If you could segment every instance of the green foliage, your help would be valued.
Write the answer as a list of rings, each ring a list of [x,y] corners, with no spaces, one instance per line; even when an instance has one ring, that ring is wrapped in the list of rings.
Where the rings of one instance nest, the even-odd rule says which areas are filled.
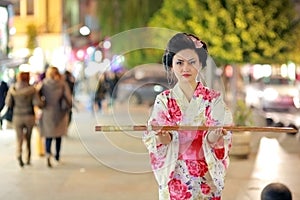
[[[233,116],[234,124],[238,126],[249,126],[253,125],[252,111],[251,108],[247,107],[247,106],[243,100],[239,99],[238,99],[236,103],[235,111],[234,112]]]
[[[145,63],[145,59],[146,61],[146,63],[160,63],[161,61],[161,56],[163,53],[163,51],[162,50],[154,49],[142,49],[138,50],[132,51],[131,52],[124,54],[126,63],[125,64],[128,68],[132,68],[138,65],[146,64]]]
[[[109,36],[131,29],[146,26],[150,18],[153,14],[155,12],[161,7],[163,0],[102,0],[98,2],[98,7],[100,23],[102,34],[104,36]]]
[[[235,0],[215,1],[205,0],[201,1],[197,0],[189,0],[185,1],[175,0],[165,0],[162,7],[149,22],[149,26],[163,27],[177,30],[178,31],[194,33],[198,35],[208,44],[209,52],[218,64],[235,63],[286,63],[288,60],[296,57],[296,50],[295,45],[300,39],[299,28],[299,20],[296,20],[294,7],[290,0],[284,0],[278,1],[266,0],[262,1],[252,0],[241,1]]]
[[[148,21],[157,10],[161,7],[163,0],[102,0],[98,2],[98,6],[101,31],[103,37],[108,36],[112,36],[121,32],[133,29],[147,26]],[[157,57],[151,59],[151,55],[155,54],[155,51],[140,49],[133,52],[126,52],[126,55],[125,55],[127,67],[132,67],[136,65],[158,59]],[[138,46],[137,43],[142,42],[133,37],[134,38],[130,38],[130,44],[126,47]],[[124,48],[123,41],[119,43],[113,43],[114,47],[114,51],[119,52],[122,50],[116,50],[117,49]],[[149,52],[149,57],[144,55]]]

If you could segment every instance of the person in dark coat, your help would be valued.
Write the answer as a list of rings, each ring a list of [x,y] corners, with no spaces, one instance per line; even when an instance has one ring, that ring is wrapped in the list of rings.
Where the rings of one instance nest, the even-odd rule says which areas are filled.
[[[55,139],[56,143],[55,147],[56,153],[54,157],[56,162],[60,162],[60,152],[61,148],[62,136],[66,135],[68,130],[68,126],[69,110],[62,110],[60,102],[63,96],[69,104],[72,104],[72,98],[70,90],[68,86],[64,80],[56,67],[51,66],[47,69],[45,78],[42,82],[42,85],[40,90],[40,94],[45,101],[45,105],[42,109],[42,115],[39,123],[41,135],[45,137],[45,141],[47,162],[48,167],[52,167],[51,160],[52,153],[51,152],[51,148],[52,140]]]
[[[75,93],[75,78],[71,72],[67,70],[66,70],[64,74],[64,77],[66,82],[70,89],[72,97],[74,97]],[[70,109],[69,114],[69,119],[68,124],[70,125],[72,118],[72,109]]]
[[[99,77],[98,83],[97,84],[97,88],[96,88],[94,100],[95,104],[95,109],[96,111],[100,111],[101,113],[102,109],[102,103],[105,98],[107,91],[107,87],[108,89],[107,84],[105,78],[105,77],[102,73]]]
[[[5,104],[5,100],[6,96],[7,93],[9,88],[8,87],[7,83],[5,81],[1,80],[0,83],[0,111],[2,110]],[[2,127],[2,123],[3,125],[2,119],[0,116],[0,130]]]
[[[113,106],[115,99],[116,101],[117,95],[117,84],[119,80],[119,79],[116,73],[111,71],[107,71],[105,75],[106,75],[105,78],[106,83],[109,96],[110,96],[110,100],[109,105],[112,106]]]
[[[22,154],[22,150],[23,140],[26,140],[27,153],[26,158],[26,164],[30,165],[31,151],[31,140],[32,130],[35,124],[35,119],[34,106],[41,106],[42,102],[39,97],[39,96],[35,87],[29,84],[30,75],[29,72],[21,72],[17,75],[17,79],[16,83],[11,85],[8,91],[5,101],[5,105],[9,107],[13,107],[13,114],[12,123],[14,128],[16,132],[17,144],[17,148],[16,152],[18,161],[20,166],[23,167],[24,165]]]

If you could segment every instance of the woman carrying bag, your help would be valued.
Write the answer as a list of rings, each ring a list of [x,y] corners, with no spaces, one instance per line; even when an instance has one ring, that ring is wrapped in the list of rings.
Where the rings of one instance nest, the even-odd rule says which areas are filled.
[[[51,157],[52,155],[51,148],[52,140],[56,140],[55,151],[56,151],[54,157],[56,162],[60,162],[60,152],[61,148],[62,136],[67,134],[68,127],[69,113],[69,109],[66,109],[67,105],[72,105],[72,96],[69,88],[56,67],[49,67],[46,72],[46,77],[43,79],[41,88],[39,93],[44,100],[46,105],[42,109],[42,114],[39,123],[41,134],[45,139],[46,152],[47,160],[47,166],[52,167]],[[62,108],[63,104],[65,108]]]
[[[15,84],[11,85],[6,96],[5,103],[7,107],[13,108],[13,112],[12,123],[14,128],[16,132],[17,141],[17,145],[16,154],[20,167],[23,167],[24,165],[22,154],[22,148],[24,139],[25,139],[27,148],[26,155],[26,164],[30,165],[31,153],[31,140],[32,130],[35,124],[35,117],[34,106],[41,106],[42,102],[40,99],[35,87],[29,84],[30,76],[29,72],[20,72],[17,76],[17,80]]]

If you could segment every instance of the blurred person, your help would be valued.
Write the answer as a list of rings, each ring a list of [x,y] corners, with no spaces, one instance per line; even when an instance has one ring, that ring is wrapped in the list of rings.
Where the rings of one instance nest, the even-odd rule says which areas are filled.
[[[35,107],[36,119],[36,125],[37,125],[35,130],[37,131],[36,138],[36,151],[38,155],[42,157],[43,156],[45,155],[45,150],[44,139],[41,135],[39,123],[42,113],[42,107]],[[36,76],[34,84],[39,91],[42,84],[43,79],[45,78],[45,72],[39,72],[41,73],[37,73]]]
[[[26,164],[30,165],[31,155],[31,142],[32,130],[35,124],[35,117],[34,106],[41,106],[42,102],[39,97],[39,96],[35,87],[29,84],[30,76],[29,72],[20,72],[17,76],[16,83],[11,85],[9,89],[5,100],[5,104],[9,107],[13,107],[13,116],[12,123],[14,128],[16,132],[17,145],[16,155],[20,166],[23,167],[24,165],[22,154],[22,150],[23,140],[26,140],[27,153],[26,151]]]
[[[194,131],[163,131],[165,130],[156,131],[150,130],[144,133],[143,137],[143,141],[149,152],[151,165],[156,179],[159,186],[159,199],[191,199],[220,200],[224,186],[225,176],[229,163],[229,149],[231,145],[231,133],[222,128]],[[233,122],[231,113],[225,104],[220,93],[204,86],[202,82],[199,82],[200,70],[205,67],[208,54],[206,44],[194,35],[183,33],[178,33],[172,37],[169,41],[163,57],[163,63],[167,73],[167,78],[172,80],[173,74],[177,80],[176,86],[157,95],[148,123],[148,125],[171,126],[171,125],[194,126],[218,126],[231,125]]]
[[[117,97],[117,83],[119,79],[116,73],[111,71],[109,71],[105,73],[105,79],[107,88],[107,92],[108,92],[110,98],[109,102],[109,106],[113,106],[114,103]]]
[[[95,110],[101,112],[103,108],[103,100],[105,99],[107,91],[107,85],[104,74],[100,74],[96,89],[94,99]]]
[[[60,155],[62,139],[62,136],[66,135],[68,130],[68,119],[69,117],[68,110],[62,110],[60,102],[63,97],[70,105],[72,102],[72,98],[70,90],[67,84],[62,78],[60,73],[56,67],[51,66],[46,69],[46,75],[42,82],[42,84],[39,93],[46,103],[42,109],[42,114],[39,123],[41,134],[45,139],[45,147],[47,162],[47,167],[52,167],[52,157],[51,148],[52,140],[55,140],[55,153],[54,157],[56,162],[59,163],[60,159]]]
[[[281,183],[275,182],[277,183],[271,183],[264,187],[261,193],[261,200],[292,200],[292,194],[289,188],[285,185]]]
[[[67,84],[69,87],[72,95],[74,95],[74,94],[75,78],[71,72],[67,70],[66,70],[64,74],[65,82],[66,80]]]
[[[5,99],[9,88],[6,82],[2,80],[0,82],[0,111],[2,110],[5,104]],[[1,116],[0,119],[0,129],[2,129],[3,122]]]
[[[75,92],[74,88],[75,84],[75,78],[71,72],[67,70],[66,70],[64,74],[64,77],[66,82],[69,87],[72,97],[72,99],[75,95],[74,92]],[[70,125],[72,118],[72,109],[70,109],[69,114],[69,118],[68,125]]]

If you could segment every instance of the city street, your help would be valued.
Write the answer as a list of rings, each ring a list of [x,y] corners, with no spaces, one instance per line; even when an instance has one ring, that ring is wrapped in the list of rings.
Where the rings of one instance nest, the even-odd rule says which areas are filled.
[[[147,151],[141,141],[141,132],[118,132],[104,133],[95,131],[95,125],[106,125],[145,124],[151,108],[140,106],[115,105],[113,109],[106,109],[100,113],[95,113],[88,111],[87,106],[88,102],[81,102],[74,114],[73,120],[69,130],[68,136],[63,139],[62,154],[62,163],[50,169],[46,166],[46,158],[38,156],[36,129],[32,141],[33,151],[32,164],[21,169],[18,165],[15,156],[15,136],[13,130],[0,130],[0,199],[13,200],[17,199],[28,200],[60,200],[65,199],[79,200],[83,199],[94,200],[110,200],[114,199],[123,200],[135,199],[148,200],[158,199],[157,186],[153,175],[150,169]],[[293,194],[293,199],[300,199],[300,192],[298,188],[300,184],[300,144],[299,135],[294,136],[281,133],[252,133],[252,153],[247,159],[231,157],[231,162],[228,172],[222,200],[259,200],[261,191],[264,186],[272,182],[282,182],[290,188]],[[258,124],[263,125],[263,119],[256,118]]]

